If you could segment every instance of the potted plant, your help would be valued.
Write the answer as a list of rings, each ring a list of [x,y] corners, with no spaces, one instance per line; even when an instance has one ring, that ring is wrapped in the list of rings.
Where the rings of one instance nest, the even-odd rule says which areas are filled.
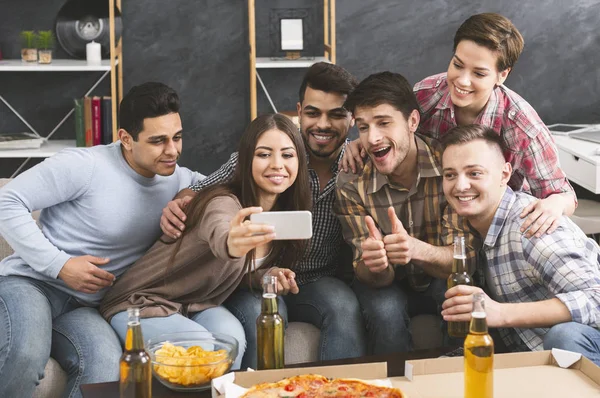
[[[35,31],[27,30],[20,33],[22,43],[21,50],[21,56],[23,61],[28,62],[37,62],[37,54],[36,39],[37,37]]]
[[[52,61],[52,53],[54,46],[55,38],[53,32],[50,30],[43,31],[39,31],[37,37],[38,63],[43,64],[50,64]]]

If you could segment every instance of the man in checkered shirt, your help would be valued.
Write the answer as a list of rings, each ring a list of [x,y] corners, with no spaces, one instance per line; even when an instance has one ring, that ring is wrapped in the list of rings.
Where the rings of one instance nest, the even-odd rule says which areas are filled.
[[[451,206],[469,221],[470,227],[483,239],[477,269],[479,284],[487,295],[485,302],[488,326],[497,329],[498,341],[512,351],[535,350],[559,348],[581,353],[600,366],[600,249],[595,241],[587,237],[569,218],[562,216],[555,231],[541,236],[529,238],[519,230],[524,221],[520,216],[524,208],[538,199],[524,192],[515,192],[508,186],[513,169],[503,156],[502,140],[491,128],[478,125],[466,125],[451,129],[443,139],[443,180],[444,192]],[[447,291],[442,313],[446,321],[469,321],[473,293],[481,291],[479,287],[457,286]]]
[[[300,129],[305,142],[309,163],[309,173],[313,204],[313,233],[307,253],[294,270],[299,293],[287,295],[279,299],[279,312],[291,321],[300,321],[313,324],[320,329],[319,360],[327,360],[361,356],[365,354],[364,326],[357,298],[348,285],[336,276],[341,270],[337,267],[351,266],[339,263],[343,242],[340,224],[332,210],[335,197],[335,180],[338,173],[338,162],[342,155],[348,132],[355,122],[352,116],[343,106],[347,96],[358,83],[349,72],[339,66],[320,61],[309,68],[300,87],[297,108],[300,121]],[[251,292],[242,286],[223,304],[244,324],[247,340],[247,347],[241,367],[256,367],[256,328],[255,321],[260,312],[260,292]],[[177,226],[183,227],[183,213],[180,208],[186,199],[178,199],[169,203],[161,220],[161,227],[166,234],[177,237],[180,232]],[[237,163],[237,153],[234,153],[228,162],[214,173],[181,194],[186,195],[210,185],[227,181],[232,177]]]
[[[455,237],[464,236],[464,221],[448,206],[442,190],[441,167],[441,152],[436,143],[415,133],[419,126],[419,109],[411,86],[404,77],[396,73],[382,72],[370,76],[363,80],[349,96],[344,106],[354,114],[359,133],[359,138],[369,157],[360,173],[340,173],[337,181],[338,199],[334,207],[341,221],[344,237],[354,250],[354,268],[357,279],[352,286],[360,302],[368,333],[368,350],[374,354],[409,351],[412,347],[409,329],[409,317],[426,313],[438,315],[446,287],[446,278],[450,275],[453,258],[453,243]]]

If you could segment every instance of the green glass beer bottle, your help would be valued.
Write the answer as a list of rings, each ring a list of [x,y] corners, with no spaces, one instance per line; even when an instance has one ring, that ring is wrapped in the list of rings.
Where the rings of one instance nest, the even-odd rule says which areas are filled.
[[[258,370],[271,369],[280,369],[284,367],[284,323],[282,317],[278,314],[277,293],[277,277],[266,274],[263,278],[263,290],[261,308],[261,313],[256,320],[257,330],[257,364]]]
[[[152,382],[151,359],[149,353],[145,350],[139,317],[139,308],[128,308],[128,326],[125,343],[125,350],[120,359],[120,398],[151,398],[152,394],[151,390]]]
[[[466,261],[465,242],[464,237],[456,237],[454,241],[454,254],[453,259],[452,272],[448,278],[447,283],[447,288],[449,289],[458,285],[473,285],[472,280],[467,272],[466,265]],[[455,322],[448,322],[448,335],[455,338],[465,338],[469,332],[469,322]]]

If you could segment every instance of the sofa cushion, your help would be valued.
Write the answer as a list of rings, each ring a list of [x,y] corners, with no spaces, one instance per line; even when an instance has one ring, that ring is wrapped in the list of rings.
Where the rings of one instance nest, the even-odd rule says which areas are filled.
[[[320,330],[311,324],[300,322],[290,322],[285,333],[285,364],[291,364],[317,361],[319,358],[318,354],[319,348]]]
[[[66,386],[67,380],[66,374],[57,362],[52,358],[50,358],[46,365],[44,372],[44,377],[34,391],[33,398],[54,398],[62,396]]]

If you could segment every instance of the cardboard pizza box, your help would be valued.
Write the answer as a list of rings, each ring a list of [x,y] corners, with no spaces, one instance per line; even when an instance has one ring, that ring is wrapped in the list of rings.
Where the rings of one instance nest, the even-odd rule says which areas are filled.
[[[505,354],[496,354],[494,358],[494,398],[536,397],[553,398],[577,398],[600,397],[600,368],[592,362],[579,354],[555,349],[551,351],[545,351]],[[464,366],[463,357],[406,361],[405,377],[390,378],[394,387],[400,388],[409,398],[464,398]]]
[[[275,382],[288,377],[306,374],[318,374],[330,378],[357,378],[365,380],[383,379],[387,377],[387,365],[384,361],[380,363],[352,364],[350,365],[328,366],[284,369],[255,371],[233,372],[226,375],[218,379],[226,378],[227,381],[232,382],[241,387],[248,388],[256,384],[266,382]],[[227,398],[227,396],[218,392],[215,387],[216,378],[212,383],[211,388],[213,398]]]

